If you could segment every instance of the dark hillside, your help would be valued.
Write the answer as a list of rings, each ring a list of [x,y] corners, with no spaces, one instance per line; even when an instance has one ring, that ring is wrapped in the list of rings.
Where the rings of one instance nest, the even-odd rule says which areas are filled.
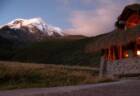
[[[100,55],[98,52],[97,54],[93,53],[87,53],[85,47],[86,49],[86,45],[88,41],[89,43],[89,39],[73,40],[68,41],[70,40],[63,41],[63,39],[58,39],[60,40],[48,40],[32,44],[24,47],[17,50],[15,55],[12,58],[13,60],[27,62],[45,63],[50,64],[62,64],[75,65],[96,66],[94,65],[99,64],[99,59]]]

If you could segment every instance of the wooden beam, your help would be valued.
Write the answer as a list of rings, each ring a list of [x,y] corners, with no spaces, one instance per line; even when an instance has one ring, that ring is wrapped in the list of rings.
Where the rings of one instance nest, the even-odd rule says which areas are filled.
[[[111,48],[108,48],[108,60],[111,60]]]
[[[113,62],[116,58],[115,53],[115,48],[113,46],[112,51],[112,60]]]
[[[120,44],[118,47],[119,59],[122,59],[123,54],[121,53],[123,53],[122,50],[123,52],[122,47]]]

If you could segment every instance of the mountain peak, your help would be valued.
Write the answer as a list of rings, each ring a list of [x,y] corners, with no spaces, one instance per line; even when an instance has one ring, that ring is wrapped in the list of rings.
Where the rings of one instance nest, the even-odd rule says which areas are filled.
[[[23,19],[19,18],[14,20],[7,24],[10,28],[20,29],[22,27],[26,27],[30,28],[35,27],[39,30],[46,34],[50,35],[49,36],[53,35],[54,31],[55,32],[61,35],[62,36],[63,36],[62,29],[58,27],[52,26],[47,24],[42,18],[38,17],[38,18],[27,19]],[[31,32],[33,32],[32,30]]]
[[[17,19],[16,19],[12,21],[7,24],[3,25],[0,29],[1,30],[6,27],[7,28],[8,26],[8,29],[5,30],[7,30],[6,33],[13,34],[13,30],[15,34],[16,32],[16,34],[13,35],[17,37],[20,36],[18,35],[25,37],[25,39],[28,38],[30,39],[41,40],[48,37],[60,37],[64,36],[64,35],[61,28],[50,25],[45,22],[42,18],[38,18],[24,19],[19,18]],[[3,33],[4,35],[4,30]],[[18,36],[15,35],[17,34]]]
[[[26,19],[22,19],[18,18],[20,19],[16,19],[12,21],[9,23],[7,24],[12,28],[20,28],[24,26],[25,27],[33,27],[33,26],[38,28],[36,29],[40,29],[39,30],[44,32],[47,31],[48,26],[47,25],[45,21],[44,22],[42,18],[38,18]]]
[[[12,24],[18,22],[22,22],[26,25],[33,23],[40,24],[46,24],[46,23],[42,18],[38,17],[38,18],[24,19],[19,18],[14,20],[9,23],[10,24]]]

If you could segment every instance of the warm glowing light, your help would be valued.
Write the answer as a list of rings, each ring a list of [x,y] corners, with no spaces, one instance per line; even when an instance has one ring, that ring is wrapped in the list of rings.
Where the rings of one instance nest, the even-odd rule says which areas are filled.
[[[125,58],[128,58],[129,56],[128,52],[125,52],[124,55]]]
[[[128,28],[132,28],[139,24],[140,24],[140,16],[138,14],[135,14],[131,15],[128,19],[126,24]]]
[[[140,56],[140,50],[137,50],[137,56]]]
[[[129,55],[127,54],[125,54],[126,59]]]

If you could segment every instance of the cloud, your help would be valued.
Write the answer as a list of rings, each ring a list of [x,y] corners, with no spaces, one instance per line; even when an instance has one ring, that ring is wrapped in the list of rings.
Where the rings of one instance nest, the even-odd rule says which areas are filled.
[[[93,10],[81,10],[73,11],[69,20],[69,21],[72,25],[72,28],[66,30],[64,31],[70,33],[68,34],[80,35],[78,34],[89,36],[93,36],[101,34],[108,32],[109,32],[114,29],[114,24],[117,19],[117,18],[121,13],[124,7],[129,4],[136,3],[140,3],[140,1],[138,0],[120,0],[83,0],[81,1],[85,4],[97,4]]]

